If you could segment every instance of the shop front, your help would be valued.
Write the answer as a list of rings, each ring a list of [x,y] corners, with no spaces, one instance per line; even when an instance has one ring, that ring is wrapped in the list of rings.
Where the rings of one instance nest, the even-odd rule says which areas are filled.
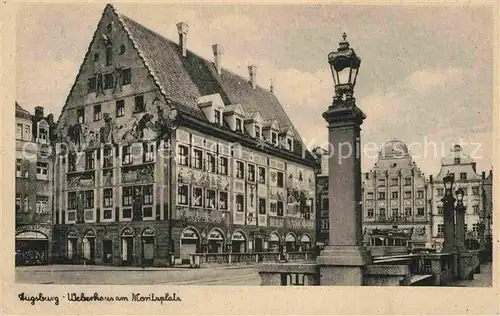
[[[288,233],[285,238],[285,243],[286,251],[288,252],[292,252],[296,251],[296,238],[292,233]]]
[[[151,266],[154,264],[155,250],[155,233],[154,229],[148,227],[143,230],[141,237],[142,253],[142,260],[143,260],[142,264],[147,266]]]
[[[67,239],[67,249],[66,253],[67,257],[66,259],[70,262],[75,263],[78,259],[78,234],[75,230],[71,230],[68,232]]]
[[[274,232],[270,234],[268,244],[269,242],[269,251],[272,252],[280,252],[280,242],[281,240],[278,234]]]
[[[85,264],[94,264],[95,262],[95,251],[96,235],[94,230],[90,229],[84,233],[84,236],[82,240],[83,244],[83,256]]]
[[[246,252],[246,238],[242,231],[235,231],[232,236],[231,238],[232,250],[233,253],[242,253]]]
[[[224,252],[224,237],[223,233],[219,230],[218,229],[214,229],[209,232],[209,233],[207,237],[208,241],[208,247],[207,252],[210,253],[220,253]]]
[[[127,227],[123,229],[122,230],[120,235],[121,243],[121,253],[122,265],[127,266],[131,265],[133,264],[134,242],[134,231],[131,227]]]
[[[300,247],[299,251],[307,251],[311,249],[311,239],[309,235],[307,234],[303,234],[300,239]]]
[[[200,246],[200,237],[198,232],[193,228],[188,227],[183,230],[181,234],[180,243],[180,253],[182,264],[190,262],[190,254],[199,252]]]
[[[19,233],[15,236],[16,252],[16,266],[25,265],[39,265],[48,264],[48,259],[49,255],[48,248],[49,244],[47,235],[41,232],[37,231],[27,231]]]

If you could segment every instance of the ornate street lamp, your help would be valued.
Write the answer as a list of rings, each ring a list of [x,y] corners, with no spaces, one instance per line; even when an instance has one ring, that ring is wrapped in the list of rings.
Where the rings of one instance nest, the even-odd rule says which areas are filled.
[[[457,202],[455,210],[455,223],[456,221],[455,230],[455,244],[458,251],[465,251],[465,212],[466,208],[463,203],[463,199],[465,194],[463,188],[459,188],[456,192],[456,198]]]
[[[451,174],[447,174],[443,179],[444,184],[446,192],[445,191],[445,196],[450,195],[452,195],[452,190],[454,182],[454,178]]]
[[[343,32],[343,41],[339,43],[339,46],[336,52],[331,52],[328,56],[328,62],[329,62],[333,77],[335,86],[335,92],[334,101],[340,99],[346,100],[352,98],[355,84],[361,61],[353,49],[349,47],[349,44],[346,40],[347,35]]]

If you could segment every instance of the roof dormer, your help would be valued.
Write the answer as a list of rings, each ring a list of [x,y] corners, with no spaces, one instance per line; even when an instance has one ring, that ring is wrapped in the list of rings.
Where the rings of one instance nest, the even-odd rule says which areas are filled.
[[[263,118],[259,111],[249,113],[248,114],[244,121],[245,128],[248,133],[253,137],[258,139],[262,139],[262,134]]]
[[[46,120],[44,119],[43,119],[37,122],[36,141],[38,143],[48,144],[49,140],[49,131],[50,127]]]
[[[290,151],[294,151],[294,144],[295,134],[292,127],[291,126],[287,126],[282,128],[281,127],[279,134],[279,141],[281,145],[281,147],[286,149]]]
[[[223,115],[231,130],[242,133],[244,132],[243,122],[245,118],[245,113],[240,103],[236,103],[238,104],[233,104],[225,107],[225,109]]]
[[[224,112],[225,108],[222,98],[219,94],[214,94],[210,95],[203,96],[198,98],[197,103],[200,108],[204,113],[208,120],[213,123],[223,126],[223,120],[222,113]]]
[[[263,126],[263,135],[265,140],[271,144],[275,146],[279,146],[279,141],[278,137],[279,131],[279,127],[278,123],[276,119],[271,119],[273,120],[268,120],[264,121]]]

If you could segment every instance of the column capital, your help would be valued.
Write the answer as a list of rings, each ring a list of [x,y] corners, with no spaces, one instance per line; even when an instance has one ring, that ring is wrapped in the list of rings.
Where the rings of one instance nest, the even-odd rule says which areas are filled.
[[[335,125],[343,123],[351,123],[360,126],[363,122],[366,116],[361,109],[356,106],[354,98],[346,100],[336,100],[322,115],[325,120],[331,125]]]

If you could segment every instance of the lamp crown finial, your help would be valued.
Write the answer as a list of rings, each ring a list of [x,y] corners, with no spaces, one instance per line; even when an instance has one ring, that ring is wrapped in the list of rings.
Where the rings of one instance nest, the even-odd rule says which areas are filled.
[[[345,42],[347,37],[347,36],[346,32],[343,32],[342,37]]]

